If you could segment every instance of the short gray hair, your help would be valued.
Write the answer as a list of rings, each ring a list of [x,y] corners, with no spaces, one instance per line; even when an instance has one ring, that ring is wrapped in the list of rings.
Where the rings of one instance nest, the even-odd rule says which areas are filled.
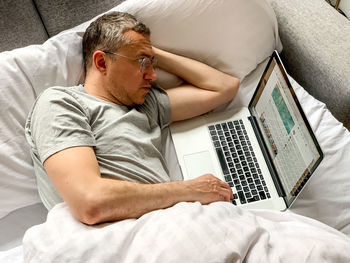
[[[134,16],[127,13],[121,12],[112,12],[105,14],[93,21],[86,30],[83,37],[83,54],[85,73],[92,63],[92,56],[95,51],[100,50],[116,51],[123,46],[129,43],[129,41],[124,35],[127,31],[132,30],[147,36],[150,36],[150,31],[148,27],[142,23],[137,20]]]

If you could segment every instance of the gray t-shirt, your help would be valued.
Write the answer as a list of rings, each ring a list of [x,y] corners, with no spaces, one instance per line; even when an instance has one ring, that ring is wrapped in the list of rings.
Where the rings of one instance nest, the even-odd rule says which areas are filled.
[[[96,155],[102,176],[141,183],[156,183],[170,181],[166,163],[161,152],[162,146],[162,137],[161,130],[170,124],[170,103],[167,94],[159,88],[153,87],[147,95],[145,103],[131,108],[103,100],[88,94],[82,85],[73,87],[53,87],[46,90],[41,94],[35,103],[28,117],[25,129],[27,141],[29,142],[37,180],[39,193],[45,206],[49,209],[63,200],[49,178],[43,166],[44,161],[54,153],[67,148],[77,146],[92,146]]]

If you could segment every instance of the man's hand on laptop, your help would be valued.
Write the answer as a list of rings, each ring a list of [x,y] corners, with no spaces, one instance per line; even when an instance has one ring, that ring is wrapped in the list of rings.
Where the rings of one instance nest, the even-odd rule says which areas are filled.
[[[233,195],[231,187],[227,183],[222,181],[216,177],[211,174],[206,174],[192,180],[184,181],[185,185],[190,189],[190,193],[194,201],[198,201],[203,204],[207,204],[218,201],[233,201]]]

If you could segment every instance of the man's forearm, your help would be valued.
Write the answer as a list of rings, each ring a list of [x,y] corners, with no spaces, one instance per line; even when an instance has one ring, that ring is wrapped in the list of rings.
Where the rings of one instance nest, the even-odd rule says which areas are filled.
[[[178,197],[183,196],[185,191],[181,185],[182,182],[155,184],[145,184],[101,178],[98,183],[94,187],[94,191],[100,196],[95,199],[94,203],[90,203],[87,210],[82,213],[83,217],[82,220],[89,224],[93,224],[101,222],[120,220],[130,218],[137,218],[148,212],[158,209],[170,207],[179,201]]]
[[[214,109],[219,106],[232,100],[238,92],[239,84],[239,79],[211,67],[195,60],[176,55],[156,48],[153,49],[158,60],[158,66],[164,70],[183,78],[187,83],[183,85],[166,90],[170,100],[172,110],[171,121],[177,121],[186,119],[200,115]]]
[[[84,212],[83,217],[79,219],[85,223],[90,224],[95,224],[100,222],[113,221],[131,218],[137,218],[148,212],[160,209],[168,208],[181,201],[198,201],[203,204],[207,204],[216,201],[228,201],[233,198],[231,189],[224,183],[211,175],[205,175],[194,180],[154,184],[142,184],[101,178],[98,184],[94,186],[97,195],[99,192],[99,197],[94,199],[95,203],[90,203],[88,207],[89,209]]]
[[[233,81],[239,82],[238,79],[209,66],[201,62],[188,58],[181,56],[153,47],[153,49],[155,52],[157,60],[157,66],[168,72],[174,74],[188,82],[200,88],[210,90],[217,91],[231,85]]]

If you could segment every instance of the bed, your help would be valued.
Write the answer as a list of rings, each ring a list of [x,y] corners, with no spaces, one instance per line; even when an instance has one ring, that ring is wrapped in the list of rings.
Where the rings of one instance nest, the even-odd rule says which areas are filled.
[[[350,262],[350,134],[344,126],[334,118],[325,105],[311,96],[290,76],[292,85],[324,153],[324,159],[291,209],[285,212],[275,212],[264,210],[245,210],[229,203],[219,202],[208,205],[197,203],[183,202],[169,208],[151,212],[139,218],[92,226],[83,225],[73,217],[64,203],[58,204],[48,213],[41,203],[36,187],[36,181],[28,149],[24,136],[24,122],[31,106],[38,94],[48,87],[55,85],[69,86],[84,82],[81,49],[81,37],[89,21],[51,38],[42,45],[30,46],[0,54],[1,130],[0,168],[2,172],[1,181],[1,201],[0,216],[0,262],[213,262]],[[260,0],[244,1],[205,1],[195,0],[191,1],[129,0],[111,10],[128,11],[150,26],[153,44],[162,48],[197,59],[238,77],[242,80],[238,95],[232,102],[217,109],[217,111],[248,104],[269,57],[274,49],[282,50],[276,18],[268,3]],[[169,131],[165,130],[164,152],[172,180],[182,180]],[[165,88],[179,84],[181,80],[165,72],[158,71],[158,82]]]

